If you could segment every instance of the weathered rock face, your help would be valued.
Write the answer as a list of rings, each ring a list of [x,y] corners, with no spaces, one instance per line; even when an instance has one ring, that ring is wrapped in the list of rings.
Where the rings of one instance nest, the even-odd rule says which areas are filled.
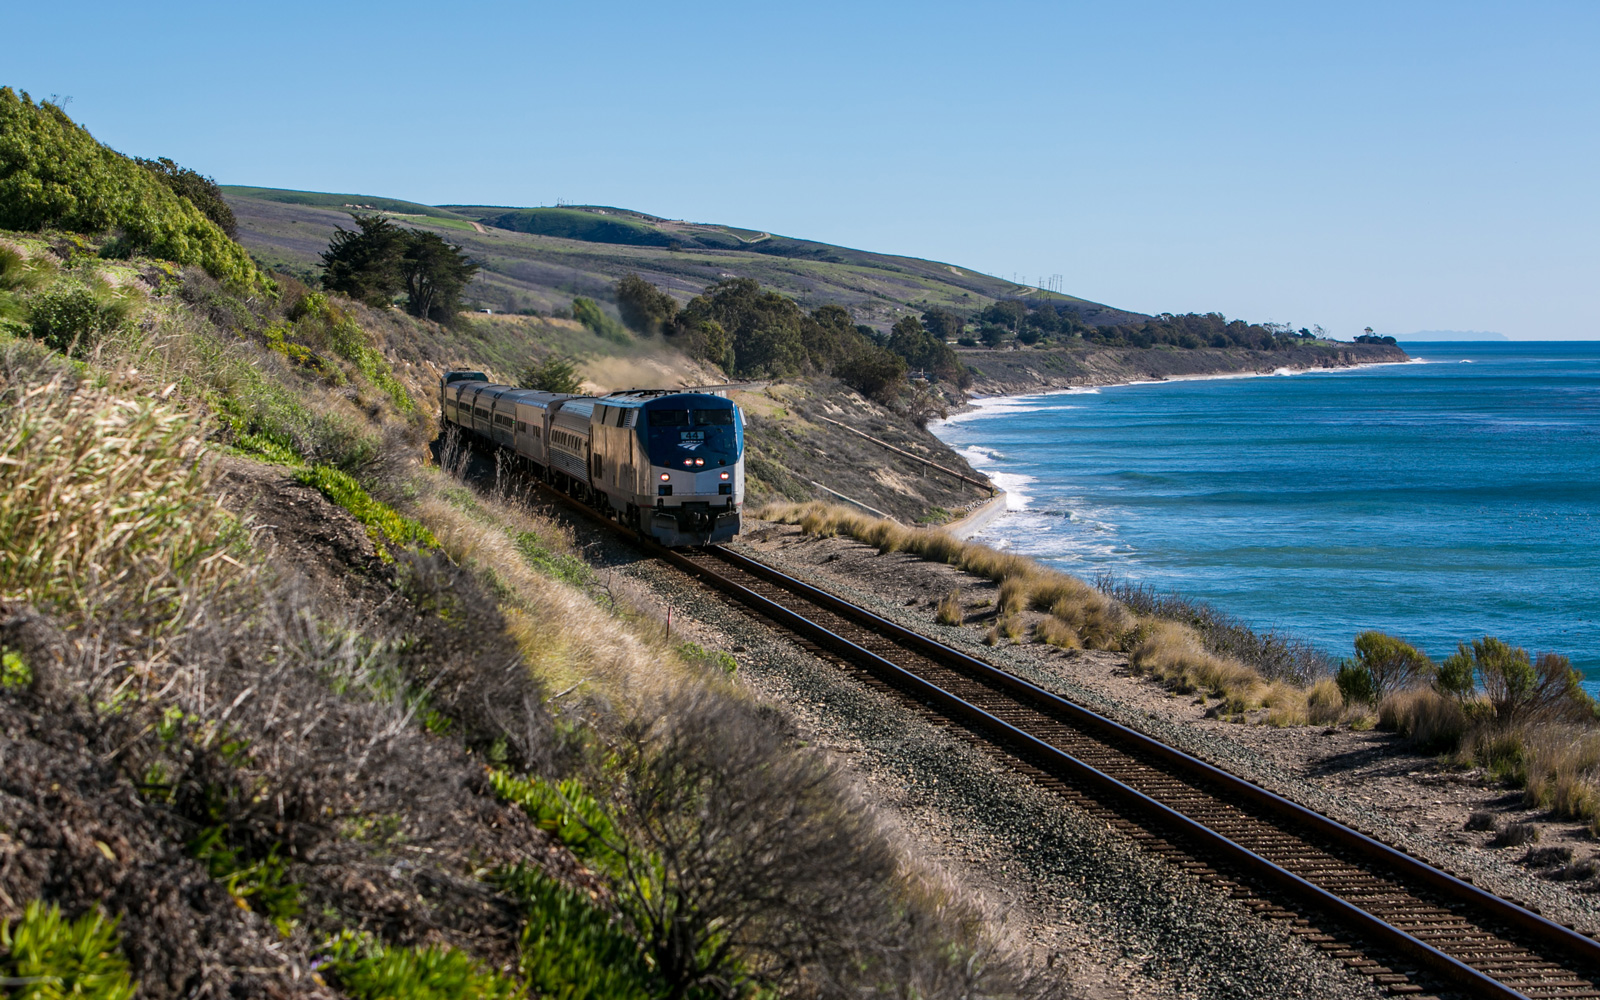
[[[962,350],[958,356],[973,371],[974,379],[969,391],[979,395],[1010,395],[1087,385],[1099,385],[1188,376],[1245,372],[1271,372],[1278,369],[1338,368],[1366,364],[1404,362],[1410,357],[1398,347],[1364,344],[1310,344],[1271,351],[1230,348],[1105,348],[1092,345],[1008,350]]]

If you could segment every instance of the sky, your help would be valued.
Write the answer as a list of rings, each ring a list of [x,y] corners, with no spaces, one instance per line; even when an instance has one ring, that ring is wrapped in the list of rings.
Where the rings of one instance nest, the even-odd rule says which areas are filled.
[[[1494,331],[1516,339],[1600,339],[1600,3],[1567,3],[883,3],[282,3],[34,4],[0,0],[0,21],[13,41],[0,58],[0,85],[70,100],[66,110],[104,142],[129,155],[167,156],[225,183],[377,195],[437,204],[602,204],[949,262],[1032,284],[1059,274],[1064,292],[1140,312],[1216,311],[1250,320],[1322,325],[1336,336],[1438,330]]]

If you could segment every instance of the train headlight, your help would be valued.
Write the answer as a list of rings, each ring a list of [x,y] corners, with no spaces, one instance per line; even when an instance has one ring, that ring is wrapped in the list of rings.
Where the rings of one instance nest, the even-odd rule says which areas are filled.
[[[666,473],[661,473],[659,477],[661,481],[666,482],[670,480],[670,474]]]
[[[697,458],[694,460],[696,467],[705,465],[703,458]]]
[[[687,467],[692,467],[693,463],[693,460],[689,458],[684,459],[684,465]]]
[[[726,472],[722,472],[720,475],[720,480],[728,480],[730,477],[730,473]]]

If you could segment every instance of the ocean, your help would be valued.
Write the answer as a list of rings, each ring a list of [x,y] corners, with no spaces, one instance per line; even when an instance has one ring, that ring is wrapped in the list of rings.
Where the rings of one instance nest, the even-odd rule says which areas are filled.
[[[1190,379],[991,399],[930,428],[1009,492],[1009,510],[976,537],[1092,580],[1099,572],[1205,601],[1261,630],[1296,636],[1340,656],[1351,655],[1354,634],[1372,628],[1404,637],[1437,659],[1486,633],[1531,650],[1563,653],[1585,673],[1592,694],[1600,688],[1600,342],[1403,343],[1414,362],[1324,372]]]

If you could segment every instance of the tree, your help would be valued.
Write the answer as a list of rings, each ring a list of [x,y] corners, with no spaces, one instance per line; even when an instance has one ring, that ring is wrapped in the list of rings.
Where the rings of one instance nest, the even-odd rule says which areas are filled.
[[[888,349],[903,358],[909,366],[934,372],[939,378],[956,379],[966,371],[948,344],[930,335],[915,316],[906,316],[896,323],[892,329],[887,345]]]
[[[1013,299],[996,301],[983,311],[980,317],[983,322],[998,324],[1015,332],[1026,317],[1028,310],[1022,302]]]
[[[899,399],[905,387],[906,363],[899,355],[873,344],[864,344],[850,357],[840,362],[834,369],[834,375],[863,395],[885,404],[892,404]]]
[[[1006,327],[993,323],[987,323],[979,330],[979,338],[986,347],[993,348],[997,347],[1002,343],[1009,333]]]
[[[413,229],[407,235],[398,263],[398,269],[408,295],[407,309],[413,316],[450,323],[459,311],[461,293],[479,270],[479,265],[469,259],[461,247],[449,243],[436,233]]]
[[[459,311],[461,294],[480,267],[466,256],[463,250],[434,233],[399,227],[381,214],[365,215],[350,213],[358,228],[351,232],[340,227],[321,256],[324,263],[323,286],[376,307],[387,307],[400,289],[407,291],[407,311],[415,316],[449,323]]]
[[[521,376],[520,387],[555,393],[574,394],[580,393],[582,380],[575,363],[572,359],[553,354],[536,364],[530,363]]]
[[[1435,680],[1435,687],[1440,693],[1463,699],[1470,697],[1476,688],[1474,658],[1471,650],[1465,643],[1458,643],[1457,651],[1440,663]]]
[[[615,295],[618,309],[624,324],[640,334],[651,335],[659,333],[670,325],[678,310],[676,302],[672,297],[648,282],[635,273],[631,273],[618,280],[615,287]]]
[[[326,250],[320,255],[324,265],[323,287],[375,307],[386,307],[403,285],[399,262],[407,237],[405,232],[382,215],[350,214],[358,228],[351,230],[338,227]]]
[[[931,335],[943,341],[952,341],[961,336],[965,327],[965,319],[951,311],[939,309],[931,309],[923,313],[921,320],[924,327]]]
[[[181,167],[170,159],[164,157],[154,160],[134,158],[134,162],[150,171],[178,196],[186,198],[204,215],[214,223],[231,239],[237,239],[237,223],[234,213],[224,200],[220,189],[213,179],[188,168]]]
[[[1354,640],[1357,666],[1366,669],[1371,676],[1374,695],[1379,700],[1393,691],[1410,686],[1418,679],[1432,676],[1435,670],[1432,661],[1412,645],[1396,637],[1374,630],[1361,632]]]

